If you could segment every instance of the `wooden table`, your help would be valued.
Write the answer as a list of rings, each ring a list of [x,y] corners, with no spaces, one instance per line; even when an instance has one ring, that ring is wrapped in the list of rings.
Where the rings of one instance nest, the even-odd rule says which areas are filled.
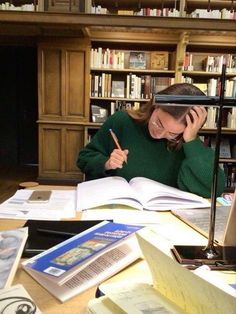
[[[89,300],[95,297],[96,286],[75,297],[63,303],[59,301],[54,297],[45,289],[41,286],[22,269],[20,264],[15,276],[13,284],[21,283],[26,289],[40,309],[45,314],[81,314],[86,312],[86,307]],[[166,234],[166,237],[170,236],[172,231],[175,233],[175,239],[174,244],[192,244],[205,245],[207,242],[206,238],[198,233],[178,219],[169,212],[157,213],[159,230],[168,230],[169,234]],[[130,277],[130,280],[135,280],[139,275],[141,278],[151,278],[148,268],[144,264],[143,272],[136,271],[140,266],[143,267],[144,261],[140,261],[135,263],[112,278],[110,280],[114,281]],[[5,230],[14,229],[22,226],[26,222],[22,220],[12,220],[0,219],[0,230]],[[74,187],[38,186],[37,189],[70,189]],[[76,220],[80,220],[80,215],[77,213]]]

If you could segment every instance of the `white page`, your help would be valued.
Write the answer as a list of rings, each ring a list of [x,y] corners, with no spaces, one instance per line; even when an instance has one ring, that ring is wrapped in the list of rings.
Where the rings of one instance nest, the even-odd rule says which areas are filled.
[[[28,203],[27,201],[33,191],[33,190],[22,189],[17,191],[13,196],[1,204],[0,205],[0,218],[21,219],[36,219],[57,220],[67,218],[75,217],[75,202],[76,190],[52,190],[52,193],[49,202],[45,203]]]
[[[209,207],[209,202],[203,198],[199,196],[192,193],[186,192],[180,190],[146,178],[141,177],[137,177],[132,179],[129,183],[132,188],[137,192],[143,204],[145,204],[145,208],[155,210],[181,208],[205,207]]]
[[[139,224],[143,225],[150,224],[157,224],[159,219],[159,216],[157,212],[151,211],[140,211],[135,209],[131,209],[123,208],[116,206],[116,208],[106,208],[90,209],[82,211],[81,220],[114,220],[112,221],[117,223],[134,224]]]
[[[81,210],[95,207],[103,205],[114,204],[125,204],[131,206],[137,206],[142,210],[142,206],[137,202],[137,195],[132,189],[129,184],[124,178],[120,177],[107,177],[105,178],[88,181],[78,184],[77,191],[77,210]]]

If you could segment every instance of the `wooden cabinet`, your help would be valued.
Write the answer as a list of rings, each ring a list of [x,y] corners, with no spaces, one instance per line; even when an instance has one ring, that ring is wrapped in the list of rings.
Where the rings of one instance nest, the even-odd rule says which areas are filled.
[[[39,123],[39,148],[40,146],[39,155],[39,180],[58,181],[69,181],[78,182],[82,180],[83,175],[76,166],[76,162],[79,151],[84,145],[84,127],[79,125],[73,124],[45,123]]]
[[[89,41],[80,40],[71,42],[61,40],[56,42],[52,40],[45,43],[40,43],[38,51],[38,69],[39,99],[39,119],[44,120],[51,119],[56,120],[79,121],[84,121],[88,119],[88,102],[89,84],[88,80],[89,64]]]
[[[82,175],[76,165],[76,161],[79,150],[84,146],[84,127],[77,124],[88,121],[89,113],[89,106],[88,102],[89,90],[89,42],[84,40],[51,40],[40,42],[38,50],[38,71],[39,99],[39,175],[40,180],[47,179],[70,180],[80,180]]]

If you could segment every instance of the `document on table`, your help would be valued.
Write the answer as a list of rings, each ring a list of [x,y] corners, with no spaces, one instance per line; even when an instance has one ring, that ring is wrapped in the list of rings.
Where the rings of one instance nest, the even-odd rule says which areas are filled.
[[[17,191],[14,195],[0,205],[0,218],[11,219],[24,219],[47,220],[58,220],[66,218],[70,218],[75,217],[75,206],[76,192],[73,190],[52,190],[52,193],[50,199],[47,203],[31,203],[27,202],[28,199],[33,191],[34,190],[27,190],[23,189]]]

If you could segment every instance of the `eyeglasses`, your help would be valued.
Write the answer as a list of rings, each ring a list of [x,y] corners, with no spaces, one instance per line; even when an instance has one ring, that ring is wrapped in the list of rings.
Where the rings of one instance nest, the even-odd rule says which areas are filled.
[[[182,136],[182,133],[178,134],[169,132],[170,131],[166,131],[164,127],[163,127],[161,122],[160,119],[155,120],[157,121],[152,121],[152,125],[157,129],[162,132],[165,133],[167,140],[173,142],[177,142],[175,143],[179,142]]]

